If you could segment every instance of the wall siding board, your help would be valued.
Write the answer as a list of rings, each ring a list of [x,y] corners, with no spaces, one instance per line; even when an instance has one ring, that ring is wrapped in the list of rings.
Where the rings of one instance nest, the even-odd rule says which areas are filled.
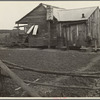
[[[46,9],[42,6],[41,6],[36,9],[26,17],[25,18],[24,17],[22,21],[23,23],[26,19],[27,20],[28,26],[26,28],[27,31],[32,25],[38,25],[39,26],[37,35],[36,36],[32,35],[32,34],[31,32],[28,36],[29,45],[30,47],[37,46],[45,46],[46,45],[47,47],[48,43],[48,30],[47,29],[49,28],[47,28],[46,13]]]
[[[98,47],[100,47],[100,11],[98,7],[98,25],[99,23],[98,28]]]
[[[82,46],[86,46],[86,41],[85,43],[87,32],[86,23],[76,23],[74,24],[70,23],[72,24],[65,22],[67,23],[62,23],[63,28],[62,26],[63,31],[66,31],[67,39],[69,47],[70,46],[79,46],[77,47]],[[63,33],[63,32],[62,31],[62,33]],[[65,34],[65,33],[64,32],[64,34]]]
[[[39,25],[38,34],[35,36],[32,35],[32,32],[29,36],[29,45],[30,47],[35,46],[47,46],[48,44],[49,35],[48,34],[48,29],[47,24],[48,24],[46,20],[46,10],[44,9],[41,10],[41,15],[40,17],[39,14],[40,11],[39,11],[41,8],[42,7],[38,8],[39,9],[35,10],[35,14],[31,14],[30,16],[26,18],[28,21],[28,26],[26,30],[27,30],[34,24],[35,25]],[[50,42],[51,40],[50,45],[52,46],[56,46],[57,44],[57,21],[55,19],[52,21],[50,21]],[[33,16],[35,17],[32,17]]]
[[[99,30],[100,23],[100,19],[99,12],[99,8],[97,8],[97,22],[98,26],[97,27],[98,33],[97,38],[98,36],[98,42],[97,40],[98,44],[98,47],[100,47],[100,28]]]
[[[93,14],[90,16],[90,18],[88,19],[88,34],[91,33],[91,37],[94,38],[98,40],[98,46],[100,46],[100,33],[99,33],[99,23],[100,23],[100,21],[99,21],[99,8],[98,8],[93,12]],[[94,46],[94,42],[93,43],[92,46]],[[94,40],[93,41],[94,41]]]

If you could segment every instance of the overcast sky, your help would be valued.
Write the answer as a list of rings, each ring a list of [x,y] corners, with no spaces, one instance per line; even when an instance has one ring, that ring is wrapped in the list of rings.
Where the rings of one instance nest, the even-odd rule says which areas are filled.
[[[15,22],[25,15],[37,6],[40,4],[38,3],[43,3],[51,5],[60,7],[68,9],[78,8],[89,7],[95,6],[99,6],[100,9],[100,1],[0,1],[0,29],[13,29],[14,25],[15,27]]]

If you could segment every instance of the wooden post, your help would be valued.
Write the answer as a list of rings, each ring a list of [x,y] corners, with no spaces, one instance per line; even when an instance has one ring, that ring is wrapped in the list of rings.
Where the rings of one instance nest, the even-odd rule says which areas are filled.
[[[50,26],[50,21],[48,19],[48,37],[49,35],[48,43],[48,47],[50,50],[51,44],[51,39]]]
[[[18,36],[19,34],[19,23],[18,25]]]
[[[93,40],[95,41],[95,51],[97,51],[97,39]]]
[[[60,38],[62,35],[62,27],[60,22],[59,24],[59,28]]]
[[[97,23],[98,27],[97,25],[98,29],[98,41],[97,39],[98,43],[98,47],[100,47],[100,12],[98,7],[97,16]]]
[[[24,25],[24,32],[26,35],[26,27]]]
[[[61,49],[62,45],[62,25],[63,24],[59,23],[59,36],[60,36],[59,40],[60,38],[59,42],[60,44],[59,45]]]
[[[24,89],[30,96],[35,97],[39,97],[39,95],[35,92],[37,91],[33,89],[26,85],[28,84],[24,83],[22,79],[21,79],[13,72],[0,60],[0,65],[1,69],[9,75],[18,85],[22,87],[22,89]]]
[[[90,27],[89,20],[88,18],[87,25],[87,36],[88,36],[90,32],[90,28],[88,27]]]
[[[67,27],[66,30],[67,34],[66,32],[66,45],[68,51],[69,49],[69,27]]]
[[[53,7],[49,5],[47,7],[47,20],[48,32],[49,37],[48,42],[48,48],[52,47],[51,46],[51,40],[50,27],[50,21],[54,20],[53,19]]]

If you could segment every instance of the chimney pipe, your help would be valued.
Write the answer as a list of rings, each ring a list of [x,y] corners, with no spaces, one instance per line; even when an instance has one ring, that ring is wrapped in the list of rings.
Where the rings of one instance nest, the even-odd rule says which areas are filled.
[[[82,14],[82,18],[85,18],[85,16],[83,12]]]

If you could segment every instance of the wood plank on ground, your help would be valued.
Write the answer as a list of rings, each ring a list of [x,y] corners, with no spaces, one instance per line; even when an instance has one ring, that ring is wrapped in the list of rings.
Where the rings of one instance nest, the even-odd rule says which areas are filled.
[[[33,97],[39,97],[38,92],[37,94],[36,90],[33,89],[26,85],[28,84],[24,83],[24,81],[20,78],[12,71],[0,60],[0,65],[1,69],[9,75],[18,85],[22,87],[23,90],[27,91],[28,94]]]

